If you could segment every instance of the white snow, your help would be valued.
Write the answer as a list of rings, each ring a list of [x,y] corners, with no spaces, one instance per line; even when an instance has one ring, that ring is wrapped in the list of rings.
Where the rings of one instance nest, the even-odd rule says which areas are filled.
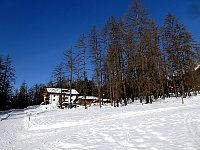
[[[47,88],[47,91],[50,93],[61,93],[61,88]]]
[[[92,96],[85,96],[87,97],[83,96],[78,96],[79,99],[83,99],[96,100],[98,99],[98,97]]]
[[[86,110],[82,108],[68,110],[70,109],[49,109],[45,110],[40,108],[31,107],[24,110],[14,110],[10,111],[6,114],[0,114],[0,118],[4,118],[0,122],[0,128],[1,132],[0,137],[0,150],[19,150],[23,149],[32,150],[92,150],[90,149],[99,150],[178,150],[196,150],[200,149],[200,95],[184,99],[185,103],[181,105],[181,98],[172,98],[146,105],[147,104],[142,105],[138,103],[130,104],[126,106],[115,108],[107,105],[100,109],[98,106],[90,107]]]
[[[200,65],[199,63],[195,68],[195,70],[199,69]]]
[[[55,93],[60,94],[62,90],[62,93],[65,93],[69,95],[70,93],[70,89],[54,88],[47,88],[47,91],[50,93]],[[71,94],[74,95],[78,95],[79,94],[75,89],[71,89]]]

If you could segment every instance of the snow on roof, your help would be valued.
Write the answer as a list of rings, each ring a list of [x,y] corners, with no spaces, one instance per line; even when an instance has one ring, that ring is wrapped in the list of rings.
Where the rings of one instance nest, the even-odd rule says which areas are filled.
[[[71,92],[73,95],[78,95],[79,93],[74,89],[72,89]]]
[[[47,92],[50,93],[61,93],[61,88],[47,88]]]
[[[200,64],[198,64],[196,68],[195,66],[195,70],[199,69],[200,68]]]
[[[75,89],[71,89],[71,94],[74,95],[78,95],[79,94]],[[70,93],[70,89],[62,89],[62,92],[68,94],[69,96]]]
[[[69,94],[70,94],[70,89],[66,89],[56,88],[47,88],[47,92],[50,93],[57,93],[57,94],[61,93],[61,91],[62,89],[62,93]],[[74,95],[78,95],[79,94],[75,89],[71,89],[71,94]]]
[[[92,96],[86,96],[86,101],[87,99],[94,100],[98,99],[98,97]],[[84,96],[80,96],[77,98],[81,99],[85,99],[85,97]]]
[[[111,101],[110,99],[103,99],[104,102]]]

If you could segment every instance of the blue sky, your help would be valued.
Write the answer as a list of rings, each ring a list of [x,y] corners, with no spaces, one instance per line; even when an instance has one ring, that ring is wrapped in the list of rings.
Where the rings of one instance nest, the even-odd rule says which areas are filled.
[[[100,28],[109,16],[114,16],[118,17],[124,15],[128,10],[129,5],[131,4],[132,0],[0,0],[0,55],[5,56],[9,54],[13,60],[13,63],[16,69],[16,87],[18,87],[24,79],[30,87],[31,85],[37,83],[46,83],[49,81],[52,71],[56,65],[60,63],[63,57],[63,52],[70,47],[74,45],[80,35],[83,33],[87,34],[91,27],[95,25]],[[149,14],[158,24],[162,23],[167,13],[172,12],[188,29],[194,36],[196,40],[200,41],[200,0],[141,0],[145,5]]]

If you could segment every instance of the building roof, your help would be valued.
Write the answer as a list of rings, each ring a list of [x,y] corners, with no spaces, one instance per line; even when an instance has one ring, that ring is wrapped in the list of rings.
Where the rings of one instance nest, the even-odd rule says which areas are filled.
[[[74,89],[71,89],[71,94],[76,95],[80,94]],[[69,92],[65,92],[68,94],[70,94],[70,90],[67,91]]]
[[[70,94],[70,89],[66,89],[56,88],[47,88],[47,92],[50,93],[61,94],[61,90],[62,92],[63,93],[64,93],[68,95]],[[79,94],[75,89],[71,89],[71,94],[74,95],[78,95]]]
[[[47,88],[47,92],[50,93],[59,93],[57,94],[61,93],[61,88]]]
[[[195,68],[195,70],[198,70],[200,68],[200,64],[198,64]]]
[[[86,100],[97,100],[98,98],[99,97],[91,96],[86,96]],[[85,99],[85,97],[84,96],[80,96],[77,98],[81,99]]]

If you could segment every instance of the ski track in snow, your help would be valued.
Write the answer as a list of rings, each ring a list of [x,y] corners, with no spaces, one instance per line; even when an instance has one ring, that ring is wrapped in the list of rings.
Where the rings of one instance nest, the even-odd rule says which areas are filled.
[[[193,139],[194,141],[198,146],[200,149],[200,132],[196,132],[199,131],[200,131],[200,127],[199,129],[200,124],[200,120],[198,117],[198,124],[194,125],[193,124],[193,119],[195,119],[191,117],[191,114],[188,114],[186,119],[185,123],[189,132],[189,133]]]
[[[158,150],[162,149],[165,150],[198,150],[200,146],[200,96],[186,99],[184,105],[180,104],[180,99],[172,99],[167,103],[155,103],[151,105],[130,105],[126,107],[114,108],[108,106],[101,109],[97,107],[90,108],[87,110],[80,109],[66,110],[53,110],[29,109],[22,111],[12,111],[7,119],[0,121],[0,128],[1,132],[0,137],[0,149],[5,150],[25,150],[71,150],[88,150],[92,149],[97,150]]]

